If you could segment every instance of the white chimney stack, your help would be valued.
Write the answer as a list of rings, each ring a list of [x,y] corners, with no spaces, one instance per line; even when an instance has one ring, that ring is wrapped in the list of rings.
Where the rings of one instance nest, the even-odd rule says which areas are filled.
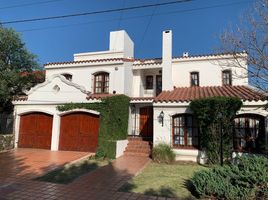
[[[183,57],[189,57],[189,52],[183,52]]]
[[[173,90],[172,71],[172,31],[170,30],[165,30],[167,31],[163,31],[163,35],[162,52],[162,89],[165,90]]]

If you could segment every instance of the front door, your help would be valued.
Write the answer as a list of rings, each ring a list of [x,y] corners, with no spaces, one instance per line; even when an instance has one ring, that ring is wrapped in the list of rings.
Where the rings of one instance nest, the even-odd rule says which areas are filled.
[[[158,96],[162,91],[162,75],[157,75],[156,78],[156,96]]]
[[[140,136],[144,139],[148,140],[152,140],[153,136],[153,107],[151,106],[147,106],[149,107],[144,107],[140,108]]]

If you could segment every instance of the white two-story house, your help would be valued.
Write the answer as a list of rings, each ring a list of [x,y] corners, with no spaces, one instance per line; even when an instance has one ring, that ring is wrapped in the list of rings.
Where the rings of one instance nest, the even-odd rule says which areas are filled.
[[[128,135],[153,141],[154,145],[163,142],[172,146],[179,159],[197,159],[200,155],[198,126],[188,105],[192,100],[205,97],[222,96],[239,97],[244,103],[235,120],[234,149],[246,151],[248,134],[256,140],[263,140],[267,142],[267,117],[268,113],[263,106],[267,103],[265,95],[250,86],[248,82],[246,58],[246,53],[237,53],[236,55],[243,67],[239,68],[234,67],[231,63],[236,62],[232,54],[206,55],[191,56],[187,53],[177,57],[172,57],[172,31],[163,31],[163,38],[162,58],[152,59],[134,59],[134,43],[125,31],[115,31],[110,33],[110,42],[108,51],[95,52],[74,54],[74,61],[45,63],[46,81],[32,88],[25,96],[17,97],[13,102],[15,106],[14,110],[15,118],[15,139],[16,147],[23,147],[42,148],[54,150],[61,150],[96,151],[99,122],[99,113],[93,110],[76,110],[65,112],[59,112],[55,106],[67,103],[82,103],[98,102],[105,97],[120,94],[125,94],[131,98]],[[85,134],[85,142],[75,143],[77,137],[76,133],[80,131],[83,123],[88,124],[89,134]],[[86,140],[91,141],[87,144]]]

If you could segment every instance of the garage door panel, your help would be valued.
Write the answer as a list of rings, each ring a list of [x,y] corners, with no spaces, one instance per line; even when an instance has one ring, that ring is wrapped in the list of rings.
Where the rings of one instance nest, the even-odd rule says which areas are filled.
[[[53,116],[43,113],[31,113],[23,115],[22,115],[20,120],[19,137],[19,141],[18,146],[22,148],[35,148],[50,149],[51,147],[52,126],[53,120]]]
[[[96,151],[98,140],[99,120],[98,116],[87,113],[79,112],[75,113],[72,113],[61,117],[60,143],[59,148],[60,150],[81,151]]]

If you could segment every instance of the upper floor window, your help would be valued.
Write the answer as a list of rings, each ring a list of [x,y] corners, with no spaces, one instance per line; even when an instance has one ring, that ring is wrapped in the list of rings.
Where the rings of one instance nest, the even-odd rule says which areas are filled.
[[[190,75],[190,80],[191,86],[199,86],[199,72],[191,72]]]
[[[231,70],[225,70],[223,71],[222,72],[222,79],[223,85],[232,85],[232,75]]]
[[[100,72],[102,73],[98,73],[94,75],[94,93],[108,93],[109,91],[109,74],[105,72]]]
[[[151,76],[146,76],[146,89],[153,89],[153,76],[149,75]]]
[[[186,114],[181,114],[173,117],[173,124],[172,122],[173,130],[173,146],[175,146],[185,148],[191,148],[195,147],[197,148],[199,143],[198,140],[198,126],[196,121],[193,117],[192,115]]]
[[[67,73],[65,73],[60,75],[64,76],[67,80],[72,81],[72,75]]]

